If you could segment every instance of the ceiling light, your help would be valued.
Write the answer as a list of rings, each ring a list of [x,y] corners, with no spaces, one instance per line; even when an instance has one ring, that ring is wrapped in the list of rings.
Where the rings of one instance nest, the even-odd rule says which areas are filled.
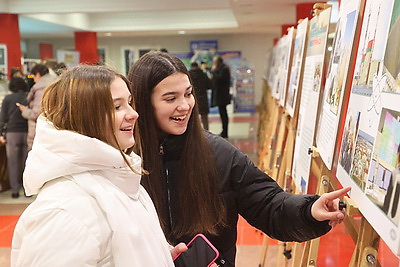
[[[108,32],[104,34],[106,35],[104,36],[112,36],[112,33]]]
[[[186,32],[182,30],[183,31],[178,31],[178,34],[185,34]]]

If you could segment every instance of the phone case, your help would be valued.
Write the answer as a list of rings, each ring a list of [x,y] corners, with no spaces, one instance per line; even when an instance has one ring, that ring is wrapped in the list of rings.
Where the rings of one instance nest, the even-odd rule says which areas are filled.
[[[219,256],[219,252],[207,238],[202,234],[197,234],[187,245],[190,250],[191,243],[192,244],[196,239],[197,238],[201,238],[206,242],[209,247],[210,248],[214,251],[215,255],[215,257],[211,260],[207,266],[208,267],[212,265]],[[179,253],[173,260],[175,261],[182,253]]]

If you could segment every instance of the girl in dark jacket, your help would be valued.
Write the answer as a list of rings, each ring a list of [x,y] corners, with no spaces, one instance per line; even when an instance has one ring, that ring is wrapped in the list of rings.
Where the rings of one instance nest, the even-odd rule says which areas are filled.
[[[351,188],[346,188],[319,196],[315,195],[295,195],[284,192],[274,180],[260,170],[242,153],[238,149],[222,138],[202,129],[194,96],[194,91],[186,67],[180,59],[167,53],[149,52],[141,57],[130,69],[128,76],[132,86],[136,109],[140,115],[138,121],[141,134],[140,144],[142,148],[144,167],[149,174],[142,177],[142,182],[152,198],[157,210],[162,227],[167,238],[172,245],[182,242],[186,243],[197,233],[204,233],[221,253],[220,262],[227,266],[235,266],[237,223],[239,214],[253,226],[261,230],[271,237],[283,241],[294,241],[301,242],[318,237],[328,232],[331,228],[344,219],[345,213],[338,209],[338,197],[348,192]]]
[[[0,117],[0,127],[1,131],[0,136],[0,142],[6,144],[7,165],[11,190],[11,198],[18,198],[22,182],[22,176],[25,166],[25,162],[28,151],[27,145],[28,123],[26,119],[22,117],[21,113],[18,106],[27,104],[27,99],[26,101],[28,85],[22,77],[12,77],[9,84],[9,89],[12,93],[5,96],[2,102]]]

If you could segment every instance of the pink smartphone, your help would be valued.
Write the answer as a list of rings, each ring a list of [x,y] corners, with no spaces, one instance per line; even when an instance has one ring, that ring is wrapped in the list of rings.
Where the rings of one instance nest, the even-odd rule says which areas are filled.
[[[184,252],[177,255],[174,259],[174,263],[176,267],[207,267],[211,266],[219,256],[219,252],[203,234],[198,234],[187,244],[188,250]]]

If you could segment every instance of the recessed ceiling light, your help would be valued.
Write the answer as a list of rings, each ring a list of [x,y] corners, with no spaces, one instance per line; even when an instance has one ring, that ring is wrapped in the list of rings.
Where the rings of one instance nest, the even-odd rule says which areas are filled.
[[[182,30],[183,31],[178,31],[178,34],[185,34],[186,32]]]

